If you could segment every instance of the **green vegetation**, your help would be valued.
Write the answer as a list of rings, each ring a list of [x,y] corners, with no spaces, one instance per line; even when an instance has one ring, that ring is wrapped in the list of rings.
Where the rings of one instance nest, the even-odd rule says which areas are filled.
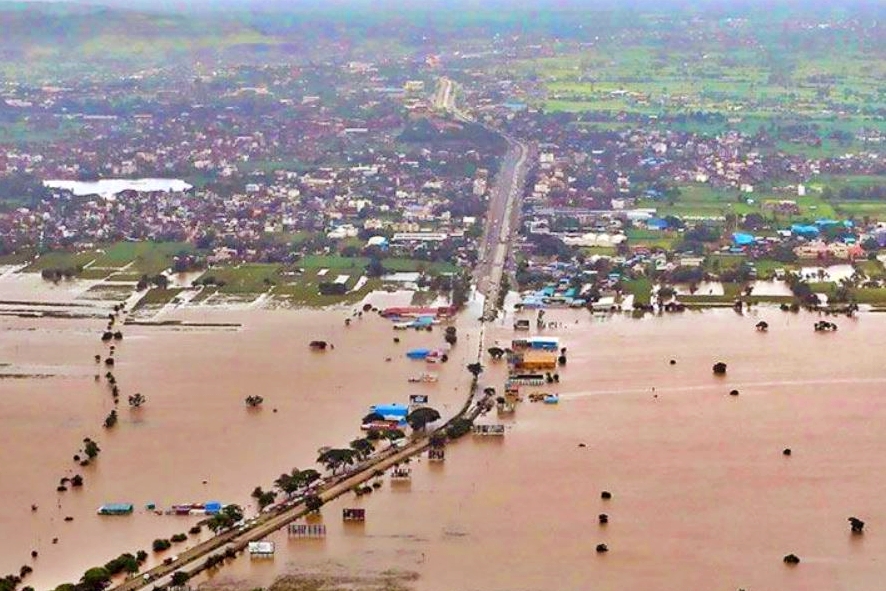
[[[188,243],[168,242],[123,242],[115,243],[104,248],[104,252],[95,260],[94,267],[103,267],[120,268],[132,264],[128,271],[151,275],[155,275],[173,266],[173,257],[179,254],[190,254],[194,252],[194,247]]]
[[[369,264],[370,259],[366,257],[355,257],[351,258],[333,255],[309,255],[304,257],[299,261],[298,266],[308,269],[315,268],[327,268],[331,270],[346,269],[363,269]],[[458,267],[452,263],[444,262],[428,262],[414,259],[394,258],[386,258],[381,261],[386,271],[397,272],[431,271],[441,273],[454,273],[458,271]]]
[[[25,268],[25,272],[42,272],[43,270],[64,269],[77,268],[79,272],[83,267],[96,259],[98,254],[94,251],[88,251],[75,253],[60,251],[46,252],[33,260],[29,266]]]
[[[627,280],[622,282],[623,288],[626,293],[633,295],[635,305],[649,305],[651,300],[652,281],[644,277],[635,279]]]
[[[241,507],[237,505],[226,505],[220,512],[212,517],[208,523],[208,527],[215,533],[232,528],[235,524],[243,519],[243,512]]]
[[[142,298],[138,302],[135,307],[137,309],[147,306],[161,306],[167,304],[180,293],[184,290],[180,288],[171,288],[167,289],[154,287],[148,290]]]

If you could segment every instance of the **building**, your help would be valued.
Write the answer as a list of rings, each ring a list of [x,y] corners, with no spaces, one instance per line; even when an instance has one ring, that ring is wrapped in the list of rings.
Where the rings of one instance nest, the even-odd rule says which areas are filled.
[[[556,369],[557,363],[557,354],[552,352],[537,350],[530,350],[514,355],[511,360],[514,370],[519,371],[548,371]]]

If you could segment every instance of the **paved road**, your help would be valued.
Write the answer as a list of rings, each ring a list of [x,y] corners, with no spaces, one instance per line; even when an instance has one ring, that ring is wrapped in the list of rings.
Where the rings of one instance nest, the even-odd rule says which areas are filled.
[[[520,207],[524,186],[529,149],[527,144],[501,133],[508,144],[508,149],[490,192],[486,224],[478,253],[479,263],[475,270],[474,277],[477,289],[486,296],[483,316],[486,320],[495,317],[502,277],[508,268],[513,268],[513,239],[519,229]],[[434,97],[435,107],[449,112],[462,121],[473,121],[458,109],[455,101],[456,91],[454,82],[444,77],[439,80]]]

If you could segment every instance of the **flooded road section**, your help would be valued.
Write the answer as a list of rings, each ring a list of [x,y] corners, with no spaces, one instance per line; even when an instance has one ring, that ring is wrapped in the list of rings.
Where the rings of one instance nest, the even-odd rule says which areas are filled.
[[[886,505],[881,501],[886,487],[886,397],[886,373],[879,353],[886,344],[886,315],[867,314],[858,319],[836,318],[837,333],[813,333],[816,315],[783,313],[772,309],[741,317],[726,309],[638,320],[622,317],[600,320],[584,312],[549,311],[546,319],[563,325],[544,333],[559,336],[568,350],[560,385],[536,388],[561,394],[559,405],[521,402],[513,419],[484,418],[510,425],[503,439],[468,437],[448,447],[445,464],[413,463],[410,484],[385,482],[373,495],[344,497],[322,509],[328,532],[325,540],[297,540],[279,532],[275,560],[241,558],[209,579],[217,587],[242,589],[270,585],[280,574],[294,575],[278,589],[298,589],[299,579],[390,572],[413,574],[412,588],[429,591],[469,590],[502,591],[526,590],[725,589],[879,590],[886,571]],[[487,360],[481,383],[501,387],[505,369]],[[359,525],[341,523],[341,508],[365,507],[366,523]],[[514,337],[509,317],[490,332],[504,344]],[[867,522],[865,535],[852,536],[847,519],[854,515]],[[715,377],[710,369],[717,360],[728,363],[727,376]],[[790,552],[802,561],[792,568],[781,561]],[[770,323],[767,334],[754,330],[760,318]],[[609,524],[598,525],[599,513],[609,514]],[[608,544],[609,553],[595,553],[598,543]],[[600,499],[603,490],[612,492],[611,500]]]
[[[78,579],[87,568],[102,564],[124,552],[149,551],[152,563],[179,552],[187,543],[159,555],[150,552],[152,539],[186,532],[200,517],[157,516],[144,508],[150,502],[162,509],[178,503],[214,501],[239,503],[256,511],[248,495],[257,484],[269,489],[280,472],[314,466],[318,447],[343,446],[360,435],[359,424],[371,404],[407,401],[410,394],[425,393],[444,416],[455,412],[465,399],[471,376],[463,369],[477,349],[476,317],[459,320],[459,340],[448,364],[432,365],[404,357],[408,348],[442,346],[444,329],[438,326],[431,332],[393,331],[390,322],[371,313],[344,326],[350,311],[176,311],[164,319],[208,323],[242,323],[242,327],[204,327],[124,326],[124,340],[117,342],[114,373],[121,391],[118,425],[109,431],[101,426],[113,406],[104,364],[96,364],[92,357],[109,349],[99,341],[104,321],[2,317],[0,323],[0,462],[4,467],[0,490],[0,573],[16,572],[26,563],[36,570],[25,583],[41,590]],[[86,436],[97,441],[102,451],[92,465],[84,468],[72,461]],[[135,515],[106,518],[95,514],[99,505],[113,502],[134,503]],[[55,492],[61,478],[79,474],[85,479],[82,489]],[[409,384],[407,378],[430,370],[440,375],[437,384]],[[129,409],[126,398],[139,391],[148,399],[143,408]],[[327,340],[335,349],[313,353],[307,345],[315,339]],[[261,409],[247,409],[243,399],[256,393],[265,399]],[[40,552],[36,561],[29,558],[32,550]]]

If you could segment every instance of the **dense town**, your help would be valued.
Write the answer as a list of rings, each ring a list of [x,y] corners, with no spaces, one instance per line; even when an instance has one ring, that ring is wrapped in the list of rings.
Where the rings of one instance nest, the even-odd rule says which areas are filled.
[[[596,48],[574,42],[553,53],[532,36],[475,44],[476,53],[444,51],[360,61],[344,59],[303,66],[255,65],[140,70],[113,81],[97,75],[53,85],[6,83],[0,113],[17,134],[7,133],[0,156],[0,186],[6,196],[0,218],[0,250],[12,260],[45,252],[99,249],[115,243],[146,241],[187,245],[171,262],[177,271],[243,263],[295,264],[310,255],[407,259],[469,268],[475,263],[489,194],[505,146],[490,129],[502,130],[533,145],[531,169],[524,193],[519,266],[511,280],[526,290],[564,281],[579,289],[578,305],[621,303],[631,294],[637,307],[649,301],[651,284],[689,284],[688,301],[728,303],[754,279],[784,278],[784,273],[841,262],[863,266],[847,286],[818,286],[839,300],[881,301],[874,289],[885,276],[878,250],[886,246],[883,143],[883,106],[859,90],[834,93],[835,78],[809,76],[817,101],[795,98],[798,110],[813,106],[858,125],[744,116],[742,109],[774,109],[773,100],[632,90],[600,88],[581,74],[574,83],[525,71],[527,60],[570,60],[573,52]],[[121,192],[90,195],[44,181],[169,178],[184,180],[187,190],[150,191],[129,187]],[[446,75],[458,82],[460,109],[487,127],[455,120],[439,103],[439,80]],[[735,43],[759,43],[743,22],[726,26]],[[704,47],[724,32],[699,21],[696,43]],[[863,23],[849,22],[827,31],[831,34],[871,35]],[[726,290],[697,295],[698,283],[723,280]],[[607,68],[603,62],[580,62],[604,82]],[[785,72],[774,66],[767,82],[778,83]],[[791,34],[809,34],[815,27],[807,22]],[[564,101],[581,101],[582,109],[559,108]],[[615,101],[621,110],[600,110]]]

